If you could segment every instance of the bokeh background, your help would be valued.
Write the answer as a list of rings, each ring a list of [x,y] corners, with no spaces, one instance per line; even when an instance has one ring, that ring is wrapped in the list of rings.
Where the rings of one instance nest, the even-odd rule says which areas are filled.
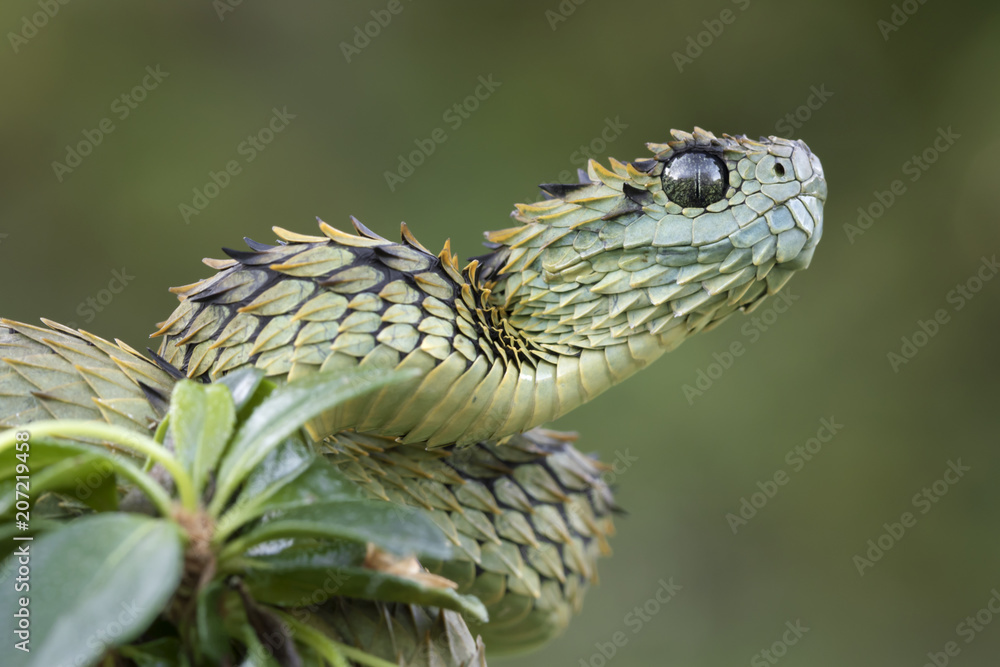
[[[614,481],[624,515],[598,586],[566,635],[515,665],[855,665],[999,665],[1000,621],[987,606],[1000,588],[1000,454],[997,447],[1000,279],[989,263],[1000,249],[998,209],[1000,12],[991,2],[672,2],[402,2],[366,45],[356,34],[388,8],[386,0],[286,5],[220,0],[200,3],[70,2],[42,21],[43,3],[12,1],[0,5],[4,43],[0,48],[0,314],[29,322],[43,315],[139,346],[176,303],[166,289],[208,275],[199,260],[247,237],[271,242],[271,224],[311,234],[316,216],[343,227],[350,213],[391,237],[404,219],[427,247],[438,249],[447,237],[463,256],[479,255],[482,230],[507,226],[513,202],[537,199],[534,186],[582,166],[584,157],[639,158],[647,141],[664,141],[671,127],[803,138],[824,161],[830,189],[825,234],[812,268],[788,285],[797,301],[757,326],[744,317],[689,342],[651,368],[555,425],[581,433],[581,448],[624,463]],[[385,174],[438,127],[447,138],[403,181],[390,190]],[[232,159],[241,169],[195,216],[180,210]],[[786,481],[744,525],[726,518],[778,473]],[[275,108],[295,116],[252,160],[242,142],[268,125]],[[458,126],[444,112],[475,92],[481,77],[499,83]],[[824,418],[843,426],[802,465],[785,456],[816,437]],[[114,129],[67,173],[67,147],[88,139],[107,117]],[[130,108],[122,98],[147,77],[147,66],[165,74]],[[858,207],[875,212],[897,178],[905,189],[862,229]],[[680,589],[666,605],[646,604],[670,578]],[[725,369],[711,367],[735,341],[746,351]],[[947,317],[932,336],[913,335],[941,308]],[[882,535],[906,511],[915,518],[899,537]],[[684,394],[701,372],[716,376],[701,395]],[[903,354],[904,338],[919,346],[907,363],[890,363],[889,353]],[[969,470],[942,483],[950,462]],[[868,566],[870,545],[891,546]],[[906,162],[928,150],[926,171]]]

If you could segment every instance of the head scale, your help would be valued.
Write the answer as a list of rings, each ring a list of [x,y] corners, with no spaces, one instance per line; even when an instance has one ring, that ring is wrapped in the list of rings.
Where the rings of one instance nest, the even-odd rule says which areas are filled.
[[[716,324],[736,310],[750,311],[767,296],[778,291],[796,271],[807,268],[822,233],[822,211],[827,191],[821,163],[803,142],[771,137],[754,141],[744,136],[716,135],[696,127],[693,133],[672,130],[673,142],[648,145],[654,156],[624,164],[611,158],[609,168],[591,160],[579,183],[541,185],[549,199],[532,204],[518,204],[512,215],[521,226],[485,234],[495,251],[485,258],[481,275],[492,287],[491,300],[505,311],[511,323],[538,344],[563,351],[569,348],[593,349],[626,342],[631,335],[648,333],[658,337],[665,350],[674,348],[689,335]]]

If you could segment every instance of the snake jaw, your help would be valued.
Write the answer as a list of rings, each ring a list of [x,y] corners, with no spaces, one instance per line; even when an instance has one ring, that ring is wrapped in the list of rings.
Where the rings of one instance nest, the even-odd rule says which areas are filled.
[[[821,163],[803,141],[769,137],[754,141],[744,136],[716,135],[696,127],[692,133],[673,131],[672,142],[647,144],[654,156],[625,163],[611,159],[607,167],[592,160],[579,184],[543,184],[548,200],[517,205],[512,215],[520,226],[486,234],[495,247],[494,262],[494,298],[508,313],[512,325],[543,346],[600,349],[647,333],[658,337],[664,348],[671,349],[696,332],[718,324],[735,310],[749,310],[785,285],[795,271],[807,268],[822,234],[822,208],[828,193]],[[696,154],[695,186],[672,175],[671,165],[686,154]],[[705,176],[715,165],[719,171],[714,181]],[[705,196],[714,187],[718,198],[709,202]]]

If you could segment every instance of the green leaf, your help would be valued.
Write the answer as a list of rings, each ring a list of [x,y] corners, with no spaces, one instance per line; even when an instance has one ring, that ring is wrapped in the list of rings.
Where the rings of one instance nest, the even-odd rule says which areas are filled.
[[[295,380],[277,388],[263,401],[241,425],[223,459],[218,476],[219,489],[210,507],[211,513],[217,517],[237,486],[243,482],[251,470],[286,438],[314,417],[342,403],[389,384],[400,382],[419,374],[415,371],[356,370],[352,372],[317,373]]]
[[[322,541],[306,539],[300,539],[272,554],[249,557],[243,561],[249,565],[247,572],[258,569],[272,572],[289,573],[299,570],[329,570],[342,567],[361,566],[365,561],[368,545],[355,541]]]
[[[105,513],[77,519],[27,544],[30,558],[30,590],[20,594],[29,599],[31,628],[30,653],[5,649],[13,664],[46,667],[63,664],[90,664],[107,649],[135,639],[152,623],[173,594],[181,578],[183,559],[182,537],[177,526],[167,521],[120,513]],[[17,596],[5,593],[0,599],[0,615],[4,636],[13,642],[15,615],[21,607]]]
[[[424,513],[416,509],[381,501],[346,501],[318,503],[283,512],[228,544],[221,554],[223,558],[241,556],[250,546],[273,540],[306,537],[337,540],[342,539],[371,542],[383,549],[398,555],[414,555],[445,559],[452,556],[451,545],[442,530]]]
[[[271,452],[250,474],[235,503],[219,520],[217,526],[217,537],[221,540],[246,523],[268,512],[292,509],[320,502],[359,500],[366,498],[364,492],[327,460],[318,455],[297,436],[292,436]]]
[[[246,404],[257,394],[264,377],[264,371],[255,367],[245,367],[226,375],[219,379],[215,383],[229,388],[237,412],[241,411]],[[273,386],[265,393],[269,393]]]
[[[322,457],[316,457],[305,470],[295,476],[279,487],[275,485],[273,493],[266,497],[266,505],[260,509],[266,511],[280,510],[285,511],[324,502],[355,501],[365,500],[366,496],[359,486],[338,470],[334,464]]]
[[[236,500],[217,520],[214,541],[218,544],[247,522],[260,515],[259,508],[264,499],[303,472],[318,455],[296,435],[292,435],[267,455],[260,464],[251,471]]]
[[[319,455],[297,435],[292,434],[266,456],[260,464],[251,471],[238,498],[248,500],[263,493],[269,495],[305,470]]]
[[[343,543],[330,547],[301,548],[292,547],[272,556],[252,559],[255,565],[241,577],[257,601],[283,606],[306,606],[318,604],[333,596],[341,596],[391,602],[442,607],[468,614],[482,622],[488,622],[488,614],[482,603],[475,596],[459,594],[452,589],[434,586],[423,582],[362,567],[365,549],[359,544]]]
[[[169,429],[173,439],[175,454],[192,478],[196,494],[201,494],[209,477],[222,455],[231,436],[236,417],[236,409],[228,387],[220,384],[206,384],[183,379],[174,388],[171,399],[169,416],[170,420]]]
[[[31,476],[30,487],[20,487],[20,489],[29,488],[31,500],[38,498],[44,493],[52,491],[59,492],[78,499],[97,511],[111,511],[117,509],[117,493],[115,467],[102,456],[91,452],[70,457],[48,466]],[[0,516],[6,516],[13,512],[15,501],[15,494],[4,494],[0,499]]]

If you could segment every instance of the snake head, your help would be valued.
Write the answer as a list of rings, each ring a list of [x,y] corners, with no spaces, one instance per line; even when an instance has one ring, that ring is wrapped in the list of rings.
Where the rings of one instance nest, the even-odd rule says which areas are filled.
[[[542,184],[547,200],[517,206],[512,215],[521,225],[485,235],[494,252],[483,259],[482,275],[488,282],[493,302],[507,313],[510,322],[539,342],[553,347],[598,348],[622,342],[639,332],[657,335],[666,349],[672,349],[689,335],[715,325],[736,310],[750,311],[784,286],[796,271],[807,268],[822,234],[822,218],[827,189],[821,163],[802,141],[771,137],[754,141],[745,136],[715,135],[696,127],[693,133],[672,130],[673,142],[647,144],[654,156],[625,163],[611,159],[607,167],[591,159],[578,184]]]

